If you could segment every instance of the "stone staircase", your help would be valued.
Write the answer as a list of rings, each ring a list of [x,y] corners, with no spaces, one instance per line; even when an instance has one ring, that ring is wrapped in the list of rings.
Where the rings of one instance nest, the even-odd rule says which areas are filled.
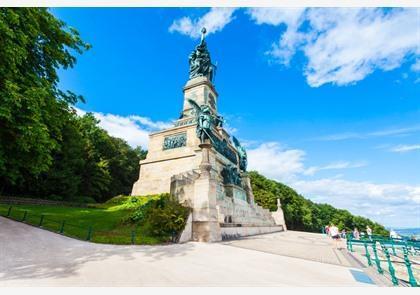
[[[249,203],[242,199],[224,195],[224,198],[216,198],[216,204],[217,216],[220,227],[220,232],[222,240],[230,239],[234,239],[245,236],[283,231],[285,227],[281,225],[276,225],[276,221],[273,217],[271,212],[254,203]],[[190,170],[171,176],[171,187],[170,191],[172,195],[176,196],[179,202],[187,205],[193,207],[193,197],[195,193],[195,182],[200,176],[199,170]],[[183,242],[191,239],[192,227],[192,220],[186,227],[182,235]]]

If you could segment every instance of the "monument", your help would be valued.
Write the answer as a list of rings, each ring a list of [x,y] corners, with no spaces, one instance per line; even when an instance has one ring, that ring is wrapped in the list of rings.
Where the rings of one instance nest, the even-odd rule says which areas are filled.
[[[286,229],[280,203],[277,212],[272,213],[256,204],[247,172],[247,154],[245,149],[234,136],[230,136],[223,126],[224,121],[217,110],[218,94],[213,83],[217,68],[212,64],[205,38],[206,31],[203,27],[200,41],[189,57],[189,79],[183,89],[184,95],[183,108],[179,119],[175,121],[173,127],[150,134],[147,158],[140,162],[139,180],[133,184],[132,195],[148,195],[162,193],[170,193],[182,203],[186,203],[193,210],[181,239],[207,242],[218,241],[226,238],[281,231]]]

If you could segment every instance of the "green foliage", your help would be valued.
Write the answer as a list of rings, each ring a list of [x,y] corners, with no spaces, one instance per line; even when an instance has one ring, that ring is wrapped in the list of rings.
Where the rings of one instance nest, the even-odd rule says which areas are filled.
[[[44,8],[0,8],[0,140],[0,180],[3,185],[21,183],[27,175],[32,176],[37,176],[49,170],[54,160],[53,153],[59,149],[59,142],[63,136],[63,127],[68,117],[69,105],[83,99],[70,92],[64,93],[57,88],[58,81],[57,68],[64,68],[73,67],[76,61],[69,51],[81,53],[90,46],[83,42],[76,31],[67,27],[64,23],[58,20]]]
[[[130,223],[140,223],[144,222],[145,219],[151,208],[153,207],[154,203],[152,199],[150,199],[146,202],[141,204],[142,205],[137,206],[136,210],[125,220],[125,222]]]
[[[137,180],[140,160],[147,153],[139,148],[133,149],[123,140],[112,137],[104,130],[98,127],[98,121],[89,113],[80,117],[71,111],[63,127],[63,135],[56,151],[52,153],[53,163],[47,171],[35,176],[25,174],[21,179],[25,180],[18,185],[10,185],[6,187],[5,193],[15,195],[30,195],[34,197],[68,201],[79,201],[84,198],[88,201],[93,199],[97,202],[103,202],[115,195],[122,194],[130,194],[133,183]]]
[[[160,194],[155,196],[119,196],[111,199],[107,202],[102,204],[93,204],[88,208],[83,208],[60,206],[28,205],[13,205],[11,218],[21,220],[25,211],[27,211],[27,223],[37,226],[39,225],[41,214],[45,215],[43,224],[43,228],[56,232],[58,232],[62,221],[65,219],[66,223],[63,234],[72,237],[85,240],[87,236],[88,229],[91,225],[93,229],[92,238],[92,242],[115,244],[131,244],[131,235],[132,231],[136,232],[135,244],[155,244],[164,243],[169,240],[169,235],[159,236],[150,234],[153,224],[147,223],[132,223],[122,222],[135,211],[138,206],[146,203],[152,198],[160,198]],[[0,204],[0,215],[6,216],[9,206],[5,204]]]
[[[136,208],[136,210],[129,216],[128,221],[132,223],[142,224],[150,236],[165,238],[170,238],[173,234],[178,235],[184,228],[191,208],[186,207],[181,204],[174,198],[168,194],[160,194],[162,195],[150,196],[147,202],[142,204]]]
[[[330,205],[326,204],[316,204],[300,195],[291,188],[281,183],[268,179],[254,171],[250,172],[251,181],[256,203],[263,207],[273,211],[277,210],[277,203],[276,199],[280,197],[283,211],[288,229],[315,232],[321,232],[322,227],[328,224],[334,223],[340,229],[352,230],[356,227],[360,230],[364,230],[368,224],[375,234],[384,235],[389,235],[388,231],[381,225],[366,218],[352,215],[349,211],[341,209],[337,209]]]
[[[82,41],[77,31],[57,19],[44,8],[0,8],[0,171],[0,194],[19,195],[68,201],[80,200],[102,202],[116,195],[130,193],[132,185],[138,176],[139,162],[147,153],[140,148],[133,149],[124,140],[110,136],[106,131],[98,127],[98,121],[89,113],[80,118],[71,106],[84,99],[71,92],[65,93],[58,88],[57,69],[73,67],[76,61],[74,54],[80,54],[91,46]]]

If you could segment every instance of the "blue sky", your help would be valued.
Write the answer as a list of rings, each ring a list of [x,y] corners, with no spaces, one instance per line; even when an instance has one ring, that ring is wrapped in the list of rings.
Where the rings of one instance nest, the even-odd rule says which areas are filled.
[[[219,96],[219,110],[225,117],[229,131],[242,140],[247,146],[250,159],[250,167],[271,178],[287,183],[305,196],[317,202],[326,202],[354,213],[367,216],[388,226],[420,228],[420,9],[213,9],[169,8],[54,8],[51,12],[69,25],[78,29],[83,39],[93,45],[92,49],[80,56],[74,69],[60,71],[61,89],[68,89],[84,96],[88,103],[76,105],[81,111],[93,111],[101,121],[101,125],[112,134],[124,138],[133,146],[141,145],[147,149],[147,134],[151,131],[169,126],[170,122],[178,117],[182,107],[182,89],[188,78],[188,56],[198,41],[200,28],[205,25],[209,31],[207,41],[213,62],[219,63],[215,83]]]

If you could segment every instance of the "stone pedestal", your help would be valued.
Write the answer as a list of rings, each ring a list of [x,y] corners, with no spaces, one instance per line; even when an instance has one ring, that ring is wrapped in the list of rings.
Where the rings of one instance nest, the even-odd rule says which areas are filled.
[[[248,202],[246,191],[240,187],[235,185],[229,184],[224,186],[226,196],[231,198],[234,199],[239,199],[245,202]]]
[[[280,225],[283,226],[283,230],[285,231],[287,230],[283,211],[281,207],[280,199],[278,197],[277,202],[277,209],[276,211],[271,213],[272,216],[274,220],[276,225]]]
[[[193,241],[210,242],[220,241],[222,240],[218,218],[218,214],[216,208],[217,181],[212,171],[212,166],[210,163],[210,157],[214,156],[211,147],[212,147],[210,143],[204,143],[199,145],[202,151],[202,162],[200,165],[200,177],[196,180],[194,185],[193,214],[192,218],[193,220]]]
[[[252,208],[255,204],[255,201],[254,196],[252,190],[250,178],[247,174],[246,174],[242,176],[242,177],[245,183],[245,187],[247,196],[247,201],[250,205]]]
[[[203,105],[203,104],[207,105],[211,108],[214,113],[217,113],[217,100],[218,94],[210,80],[206,77],[197,77],[192,79],[188,81],[184,88],[184,93],[183,116],[186,117],[191,116],[192,107],[188,101],[189,98],[194,101],[199,105]]]

